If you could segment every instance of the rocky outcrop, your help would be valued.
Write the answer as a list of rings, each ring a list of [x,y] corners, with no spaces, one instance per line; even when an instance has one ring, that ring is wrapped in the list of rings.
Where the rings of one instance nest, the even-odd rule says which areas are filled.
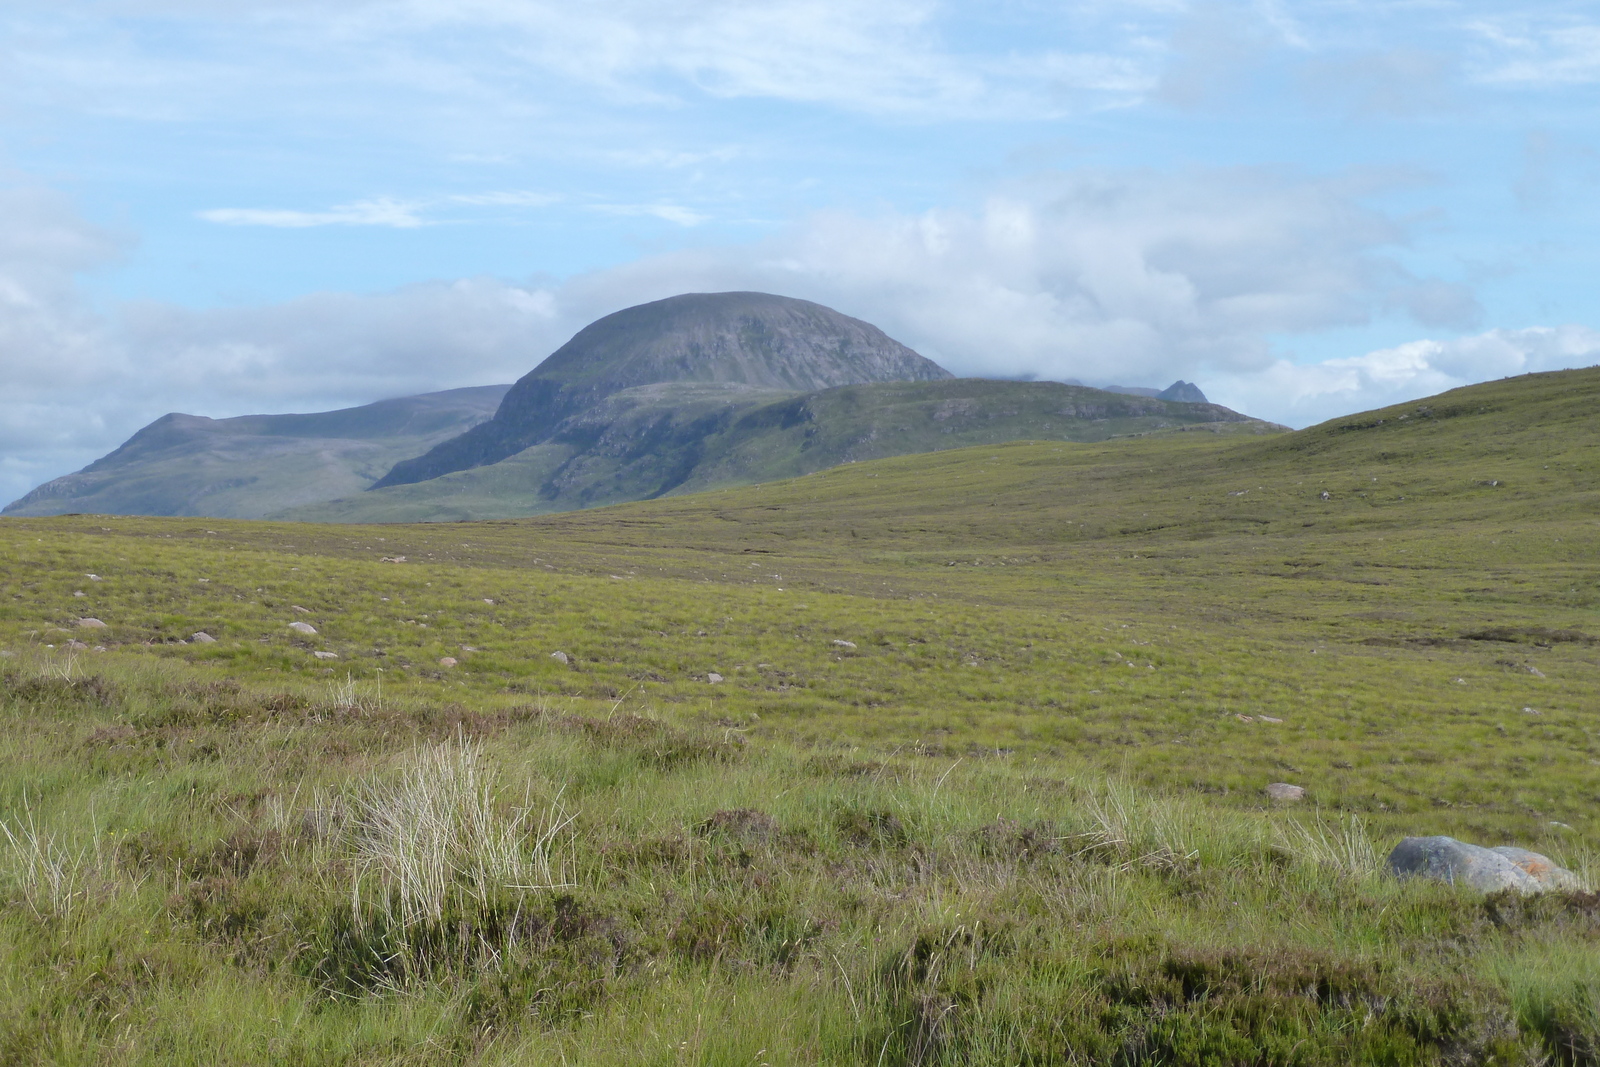
[[[1579,890],[1583,888],[1582,880],[1573,872],[1560,867],[1543,855],[1512,846],[1484,848],[1446,836],[1405,837],[1388,856],[1388,869],[1398,877],[1420,877],[1464,886],[1485,894],[1510,889],[1522,893],[1536,893],[1554,889]]]

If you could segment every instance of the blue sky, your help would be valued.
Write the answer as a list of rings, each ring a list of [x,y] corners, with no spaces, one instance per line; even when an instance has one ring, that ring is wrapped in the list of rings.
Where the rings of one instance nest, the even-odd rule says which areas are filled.
[[[595,316],[677,292],[753,288],[815,299],[871,321],[958,373],[1162,386],[1181,376],[1233,408],[1296,425],[1504,374],[1600,361],[1600,4],[1564,2],[988,2],[793,0],[559,4],[533,0],[83,0],[11,0],[0,12],[0,369],[0,499],[82,465],[170,409],[210,415],[325,408],[425,390],[514,380]]]

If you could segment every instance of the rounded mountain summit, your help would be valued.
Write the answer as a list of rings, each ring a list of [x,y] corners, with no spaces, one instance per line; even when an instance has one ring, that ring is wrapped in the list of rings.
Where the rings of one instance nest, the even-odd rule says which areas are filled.
[[[953,378],[949,372],[865,322],[806,300],[753,292],[680,295],[624,309],[591,323],[509,389],[493,418],[417,457],[397,464],[370,488],[409,484],[500,461],[554,437],[568,421],[625,389],[672,383],[719,387],[733,394],[752,391],[801,392],[850,385],[897,381],[931,381]]]

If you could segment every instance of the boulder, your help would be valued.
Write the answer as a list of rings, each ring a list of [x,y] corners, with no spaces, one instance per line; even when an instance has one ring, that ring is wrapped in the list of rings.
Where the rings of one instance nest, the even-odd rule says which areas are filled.
[[[1489,850],[1505,857],[1528,874],[1544,888],[1575,891],[1583,891],[1585,887],[1581,879],[1574,872],[1556,865],[1547,856],[1514,846],[1498,846]]]
[[[440,666],[447,668],[452,668],[458,665],[458,661],[455,657],[445,656],[438,661]]]
[[[298,621],[288,623],[288,628],[300,633],[310,635],[315,635],[318,631],[309,623]]]
[[[191,637],[191,641],[198,644],[207,644],[216,643],[216,639],[204,631],[194,633]]]
[[[710,672],[706,675],[708,683],[712,684],[721,683],[724,679],[720,673],[714,672]]]
[[[832,644],[837,647],[849,650],[853,650],[858,647],[854,642],[842,639],[833,639]]]
[[[1469,844],[1447,836],[1405,837],[1391,853],[1387,861],[1390,872],[1400,877],[1422,877],[1468,887],[1485,894],[1511,888],[1520,893],[1535,893],[1553,889],[1582,888],[1581,882],[1575,874],[1557,866],[1545,856],[1508,846],[1491,849]]]
[[[566,665],[570,662],[569,656],[563,651],[557,651],[550,653],[550,657],[561,664]]]
[[[81,618],[77,620],[77,625],[81,628],[95,629],[106,628],[107,624],[96,618]]]
[[[313,651],[314,657],[320,660],[338,659],[339,657],[337,653],[326,651]]]
[[[1264,791],[1270,799],[1276,802],[1283,803],[1299,802],[1306,797],[1306,788],[1287,783],[1278,782],[1269,784],[1265,787]]]

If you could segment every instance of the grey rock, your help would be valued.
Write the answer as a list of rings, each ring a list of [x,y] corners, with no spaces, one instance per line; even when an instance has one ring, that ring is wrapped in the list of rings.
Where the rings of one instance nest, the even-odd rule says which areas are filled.
[[[95,629],[106,628],[107,624],[96,618],[79,618],[76,624],[81,628]]]
[[[720,673],[715,672],[709,672],[707,675],[707,681],[712,684],[721,683],[724,679]]]
[[[299,614],[311,614],[310,610],[298,605],[291,605],[291,610]]]
[[[192,642],[200,644],[207,644],[216,643],[216,639],[204,631],[200,631],[193,634],[191,638]]]
[[[1306,788],[1292,784],[1279,782],[1267,785],[1264,791],[1273,801],[1282,803],[1291,802],[1297,802],[1303,800],[1306,794]]]
[[[85,643],[74,640],[69,640],[64,647],[71,650],[86,650],[90,647]]]
[[[340,658],[337,653],[326,651],[313,651],[314,657],[320,660],[336,659]]]
[[[570,660],[569,656],[563,651],[558,650],[551,653],[549,657],[564,665],[569,664]]]
[[[1507,856],[1497,851],[1466,843],[1447,836],[1405,837],[1388,856],[1388,869],[1398,877],[1419,877],[1465,886],[1484,894],[1511,888],[1520,893],[1534,893],[1553,887],[1541,881]]]
[[[314,635],[318,632],[311,624],[299,621],[288,623],[288,628],[295,631],[303,634]]]
[[[1514,846],[1498,846],[1489,850],[1505,857],[1528,874],[1544,888],[1574,891],[1581,891],[1585,889],[1582,879],[1574,872],[1558,866],[1546,856]]]
[[[438,661],[440,666],[447,668],[452,668],[458,665],[458,661],[455,657],[445,656]]]
[[[841,648],[853,650],[857,648],[856,643],[847,640],[839,639],[834,639],[832,642],[833,645]]]

